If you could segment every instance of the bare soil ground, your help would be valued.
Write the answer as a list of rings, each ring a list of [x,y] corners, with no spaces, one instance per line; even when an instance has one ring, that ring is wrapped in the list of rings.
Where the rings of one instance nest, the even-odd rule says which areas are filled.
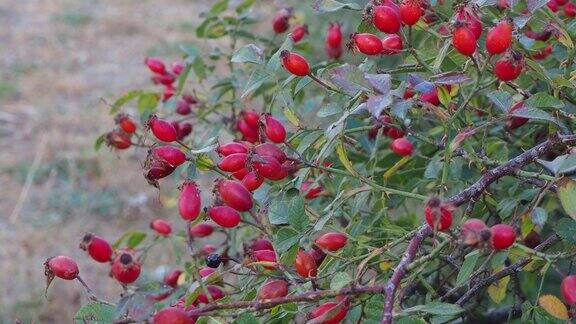
[[[193,41],[193,27],[199,13],[210,5],[210,1],[170,0],[155,1],[147,0],[1,0],[0,5],[0,180],[0,322],[10,323],[19,318],[23,323],[71,323],[75,311],[87,300],[76,282],[55,281],[48,294],[48,299],[43,298],[45,282],[42,265],[47,256],[66,253],[79,261],[80,271],[103,299],[115,300],[120,290],[118,285],[107,277],[107,267],[90,261],[77,246],[84,231],[92,231],[112,240],[128,229],[146,229],[148,223],[154,216],[177,220],[175,212],[161,206],[158,192],[146,184],[138,167],[138,158],[134,153],[118,155],[109,151],[94,152],[93,143],[97,136],[112,126],[112,118],[105,113],[107,108],[101,99],[112,100],[132,88],[151,87],[142,60],[147,55],[177,58],[177,43]],[[161,196],[170,196],[170,192],[162,192]]]

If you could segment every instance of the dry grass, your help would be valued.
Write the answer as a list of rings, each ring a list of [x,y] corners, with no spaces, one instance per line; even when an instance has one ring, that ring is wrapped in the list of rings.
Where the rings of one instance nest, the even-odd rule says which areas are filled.
[[[26,323],[69,323],[80,304],[86,301],[78,283],[55,281],[49,292],[47,301],[43,296],[44,280],[42,264],[47,255],[66,254],[75,257],[85,278],[103,298],[115,300],[120,290],[107,276],[107,267],[90,262],[76,246],[84,231],[93,231],[113,240],[126,229],[144,229],[151,218],[160,216],[176,220],[176,215],[158,204],[158,192],[146,184],[137,165],[139,157],[132,153],[119,156],[109,152],[95,153],[92,148],[95,137],[112,126],[112,120],[103,112],[107,109],[100,99],[111,99],[130,89],[148,86],[148,74],[142,63],[144,55],[153,54],[176,58],[175,43],[192,40],[193,31],[184,27],[193,22],[209,1],[57,0],[5,0],[0,3],[0,121],[0,178],[2,182],[0,198],[0,291],[0,322],[12,322],[17,318]],[[19,197],[23,200],[20,212],[12,214]],[[21,194],[28,176],[30,187]],[[36,168],[31,168],[35,156],[39,161]]]

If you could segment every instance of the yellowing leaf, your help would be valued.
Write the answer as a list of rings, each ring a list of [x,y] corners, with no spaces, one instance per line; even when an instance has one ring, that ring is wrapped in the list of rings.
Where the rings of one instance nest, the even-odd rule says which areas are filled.
[[[450,103],[451,99],[450,93],[448,91],[445,87],[438,87],[438,97],[441,103],[444,107],[448,107]]]
[[[393,263],[389,261],[383,261],[379,263],[379,266],[380,270],[385,271],[391,269],[393,265]]]
[[[187,279],[188,276],[186,272],[182,272],[179,276],[177,280],[177,285],[180,286],[186,283]]]
[[[453,84],[452,86],[451,84],[450,96],[453,97],[457,96],[460,87],[459,84]]]
[[[337,144],[336,147],[336,151],[339,158],[341,162],[344,166],[351,174],[355,176],[359,176],[358,172],[354,169],[352,164],[348,157],[343,143],[341,139]]]
[[[299,118],[296,114],[291,108],[287,107],[285,107],[283,111],[284,114],[290,123],[297,127],[301,126],[300,125],[300,121]]]
[[[396,163],[389,169],[385,172],[383,176],[385,180],[392,176],[404,165],[410,160],[410,156],[404,156],[403,158]]]
[[[563,45],[569,49],[573,49],[574,47],[574,45],[570,37],[566,31],[560,28],[556,29],[560,32],[560,36],[558,37],[558,41],[563,44]]]
[[[206,154],[199,154],[196,159],[196,165],[199,170],[203,171],[207,171],[211,169],[215,165],[212,159]]]
[[[569,320],[568,312],[567,308],[561,300],[555,296],[551,295],[544,295],[539,298],[539,305],[551,315],[559,319],[564,320]]]
[[[563,178],[560,182],[558,190],[558,195],[562,206],[566,213],[571,217],[576,220],[576,181],[567,178]]]
[[[488,293],[490,297],[494,303],[498,304],[503,301],[506,296],[506,294],[507,286],[510,280],[510,276],[507,276],[495,282],[488,287]],[[499,272],[502,268],[502,267],[498,267],[494,272]]]

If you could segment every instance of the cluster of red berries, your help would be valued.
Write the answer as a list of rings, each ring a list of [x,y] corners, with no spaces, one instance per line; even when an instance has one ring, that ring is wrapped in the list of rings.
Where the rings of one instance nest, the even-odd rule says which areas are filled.
[[[473,218],[465,221],[460,230],[460,241],[467,246],[489,248],[496,250],[503,250],[512,246],[516,239],[516,231],[512,226],[505,224],[496,224],[490,228],[480,219]],[[426,202],[425,211],[425,218],[428,225],[436,231],[446,231],[451,227],[453,220],[452,209],[454,208],[437,197],[433,197]]]
[[[576,17],[576,4],[572,2],[569,2],[569,0],[549,0],[547,3],[548,8],[553,12],[557,12],[561,9],[562,9],[565,16],[570,17]]]
[[[177,79],[178,75],[183,71],[185,66],[182,62],[178,61],[172,63],[170,70],[168,70],[164,61],[158,58],[150,57],[145,59],[145,63],[149,69],[153,74],[152,80],[154,84],[158,84],[164,86],[164,89],[162,99],[165,101],[172,97],[176,92],[176,90],[173,84]]]
[[[404,137],[406,133],[396,125],[392,125],[392,117],[382,112],[375,124],[373,128],[369,130],[368,134],[369,138],[373,139],[377,136],[380,131],[385,135],[393,140],[391,143],[390,148],[394,153],[400,156],[407,156],[411,155],[414,149],[413,145],[408,139]]]

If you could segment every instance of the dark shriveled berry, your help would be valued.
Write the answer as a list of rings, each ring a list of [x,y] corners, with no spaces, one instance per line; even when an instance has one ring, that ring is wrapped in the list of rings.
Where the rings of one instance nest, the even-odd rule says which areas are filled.
[[[210,254],[205,257],[206,264],[207,266],[211,268],[218,268],[220,265],[222,261],[221,258],[221,256],[217,254]]]

